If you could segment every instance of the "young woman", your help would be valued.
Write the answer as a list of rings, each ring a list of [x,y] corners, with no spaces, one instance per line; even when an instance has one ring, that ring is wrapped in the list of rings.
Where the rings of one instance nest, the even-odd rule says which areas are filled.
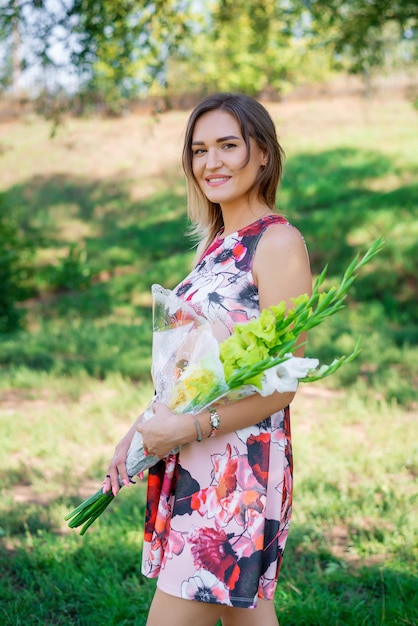
[[[278,626],[273,599],[290,523],[292,492],[292,461],[289,407],[295,393],[276,393],[267,397],[256,395],[205,410],[195,416],[174,414],[163,404],[154,402],[154,418],[141,424],[141,415],[116,448],[103,487],[118,492],[118,473],[128,485],[125,462],[127,451],[136,428],[142,433],[145,449],[162,460],[149,471],[147,507],[142,571],[148,577],[158,577],[157,589],[149,613],[147,626],[162,626],[169,618],[170,626],[213,626],[221,619],[223,626]],[[258,317],[259,310],[311,291],[311,274],[305,245],[301,234],[276,212],[276,193],[282,170],[282,153],[271,118],[265,108],[253,99],[243,95],[219,94],[207,98],[192,112],[187,126],[183,154],[183,165],[188,184],[189,214],[200,240],[196,262],[191,272],[173,291],[211,322],[219,341],[231,334],[234,324]],[[167,456],[176,446],[188,444],[177,456]]]

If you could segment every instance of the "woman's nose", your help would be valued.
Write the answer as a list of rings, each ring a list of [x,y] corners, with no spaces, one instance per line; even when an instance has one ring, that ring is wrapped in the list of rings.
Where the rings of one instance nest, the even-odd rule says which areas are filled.
[[[206,167],[208,169],[217,169],[222,166],[222,162],[219,156],[219,154],[217,150],[208,150],[207,156]]]

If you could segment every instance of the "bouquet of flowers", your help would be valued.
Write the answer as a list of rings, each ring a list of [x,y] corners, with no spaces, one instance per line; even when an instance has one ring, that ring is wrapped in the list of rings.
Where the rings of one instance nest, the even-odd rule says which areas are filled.
[[[320,291],[327,273],[327,266],[314,282],[312,295],[303,294],[293,300],[293,308],[287,309],[285,301],[261,311],[259,318],[235,326],[232,335],[219,344],[213,335],[210,322],[197,314],[191,307],[168,290],[153,284],[153,323],[152,376],[157,398],[177,413],[196,413],[222,398],[233,400],[255,393],[265,396],[276,392],[296,391],[299,382],[311,382],[319,380],[336,372],[343,364],[353,360],[359,354],[360,344],[358,340],[352,353],[334,360],[331,364],[320,366],[318,359],[294,357],[292,353],[301,335],[320,324],[343,308],[347,293],[359,270],[381,250],[383,242],[379,237],[362,258],[358,254],[347,268],[339,285],[332,287],[327,291]],[[65,517],[71,528],[83,526],[79,534],[84,534],[88,528],[107,507],[114,498],[113,494],[100,489]],[[142,436],[136,431],[127,455],[126,466],[130,479],[156,464],[160,459],[144,453]],[[152,401],[142,416],[145,421],[153,416]]]

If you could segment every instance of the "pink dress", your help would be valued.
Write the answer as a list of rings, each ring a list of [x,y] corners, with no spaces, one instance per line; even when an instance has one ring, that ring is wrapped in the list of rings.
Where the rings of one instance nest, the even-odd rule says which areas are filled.
[[[290,523],[292,496],[292,456],[289,409],[285,408],[253,426],[230,433],[204,439],[159,462],[149,473],[142,570],[147,577],[158,577],[158,587],[168,594],[182,598],[243,608],[255,607],[258,597],[269,600],[273,599]],[[252,264],[257,244],[266,228],[273,224],[289,224],[280,215],[269,215],[231,235],[216,238],[187,278],[174,290],[177,295],[192,305],[195,310],[208,318],[217,329],[218,338],[223,339],[231,333],[235,323],[249,320],[259,316],[258,291],[253,279]]]

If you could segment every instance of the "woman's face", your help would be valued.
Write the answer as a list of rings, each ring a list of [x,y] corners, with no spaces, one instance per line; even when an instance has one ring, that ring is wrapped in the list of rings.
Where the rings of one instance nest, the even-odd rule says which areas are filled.
[[[250,137],[250,158],[247,164],[243,167],[247,157],[247,148],[238,123],[234,116],[227,112],[220,110],[215,110],[206,113],[199,117],[195,125],[192,140],[192,165],[193,173],[200,188],[205,195],[211,202],[220,204],[223,209],[229,206],[239,206],[248,202],[251,190],[262,166],[267,163],[267,155]]]

